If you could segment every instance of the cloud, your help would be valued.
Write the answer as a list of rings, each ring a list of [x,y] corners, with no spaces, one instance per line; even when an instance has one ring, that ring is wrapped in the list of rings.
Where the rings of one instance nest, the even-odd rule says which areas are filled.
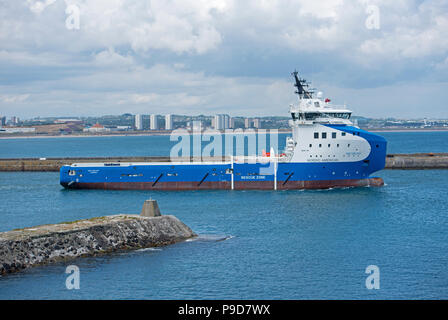
[[[22,102],[28,99],[30,95],[28,94],[20,94],[18,95],[0,95],[0,101],[5,102],[3,103],[14,104],[20,102]]]
[[[394,101],[399,105],[394,109],[405,113],[423,103],[422,92],[430,92],[435,102],[430,106],[440,114],[446,114],[445,108],[448,50],[448,38],[445,34],[448,27],[448,2],[441,0],[403,0],[397,1],[375,0],[324,0],[318,1],[294,0],[153,0],[149,1],[129,0],[21,0],[1,2],[0,23],[0,113],[19,114],[23,117],[47,114],[92,114],[153,111],[163,113],[168,109],[173,113],[203,113],[228,112],[234,114],[286,114],[288,104],[295,100],[289,73],[296,68],[319,87],[327,88],[336,100],[347,100],[364,112],[379,116],[393,111],[378,107],[379,101],[372,98],[377,94],[385,101]],[[80,30],[66,29],[66,8],[71,4],[80,8]],[[365,23],[369,14],[365,9],[370,5],[378,6],[380,15],[380,29],[367,29]],[[401,104],[396,99],[397,93],[414,98]],[[4,98],[31,95],[33,99]],[[362,93],[371,98],[363,100]]]

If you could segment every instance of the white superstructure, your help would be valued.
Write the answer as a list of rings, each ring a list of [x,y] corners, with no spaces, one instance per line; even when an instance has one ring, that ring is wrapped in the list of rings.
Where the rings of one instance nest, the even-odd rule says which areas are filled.
[[[287,161],[294,162],[353,162],[363,160],[369,156],[371,149],[369,142],[355,133],[349,133],[339,129],[347,126],[354,127],[350,119],[352,111],[347,109],[345,105],[333,105],[330,99],[323,99],[323,95],[320,91],[314,98],[314,91],[305,89],[310,85],[305,80],[298,78],[297,72],[292,73],[295,78],[298,97],[298,103],[295,105],[290,105],[292,136],[287,138],[285,154]]]

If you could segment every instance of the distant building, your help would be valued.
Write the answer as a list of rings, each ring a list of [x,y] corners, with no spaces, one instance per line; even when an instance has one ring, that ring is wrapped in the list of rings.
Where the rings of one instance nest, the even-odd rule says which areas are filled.
[[[20,120],[18,117],[14,116],[12,117],[11,117],[10,121],[12,126],[13,124],[14,126],[19,124]]]
[[[252,119],[248,118],[245,118],[245,128],[251,128],[252,124]]]
[[[131,126],[117,126],[113,128],[111,128],[111,131],[129,131],[131,130]]]
[[[135,116],[135,129],[138,130],[143,130],[143,116],[139,114],[138,114],[136,115]]]
[[[27,127],[21,127],[17,128],[2,128],[0,131],[0,133],[34,133],[36,132],[36,128],[32,127],[33,128]]]
[[[171,114],[167,114],[165,117],[165,130],[173,130],[173,121],[172,116]]]
[[[192,127],[193,131],[202,131],[203,127],[202,126],[202,121],[192,121]]]
[[[54,123],[58,124],[73,123],[81,123],[84,121],[77,119],[56,119],[58,120],[54,120]]]
[[[155,114],[151,114],[150,119],[150,129],[153,130],[157,130],[159,129],[158,120],[158,116]]]
[[[112,130],[108,128],[106,128],[102,125],[98,123],[96,123],[96,124],[89,128],[87,128],[83,129],[84,132],[97,133],[104,132],[108,132]]]
[[[222,130],[227,129],[230,127],[230,119],[229,115],[225,114],[217,114],[212,121],[212,125],[214,129],[218,130]]]
[[[7,125],[6,124],[6,117],[4,116],[2,117],[0,117],[0,127]]]
[[[231,117],[229,121],[229,127],[230,129],[234,129],[235,127],[235,118]]]
[[[260,119],[253,119],[253,127],[257,129],[259,129],[261,127],[261,123]]]

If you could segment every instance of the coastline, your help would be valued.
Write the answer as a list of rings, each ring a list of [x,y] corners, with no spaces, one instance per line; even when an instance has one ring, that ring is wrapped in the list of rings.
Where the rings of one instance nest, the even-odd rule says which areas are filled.
[[[146,132],[144,133],[128,133],[112,134],[108,133],[102,134],[84,134],[62,135],[16,135],[12,134],[7,136],[0,136],[0,140],[19,139],[36,139],[43,138],[41,139],[62,138],[82,138],[105,137],[114,137],[139,136],[143,137],[152,136],[170,136],[172,132]],[[380,133],[385,132],[392,133],[413,132],[411,133],[424,132],[448,132],[448,128],[420,129],[415,129],[375,128],[370,129],[366,128],[360,128],[367,131],[376,133]],[[279,133],[291,133],[291,130],[287,129],[277,129]],[[223,132],[220,134],[236,134],[234,135],[243,134],[251,134],[251,132],[242,133],[238,132],[229,133]],[[264,130],[271,130],[269,129],[261,129]]]

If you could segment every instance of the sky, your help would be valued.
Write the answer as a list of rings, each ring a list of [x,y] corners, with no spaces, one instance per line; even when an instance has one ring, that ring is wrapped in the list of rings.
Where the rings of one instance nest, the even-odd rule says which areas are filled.
[[[289,104],[297,102],[290,73],[295,69],[335,104],[346,104],[356,115],[377,118],[387,117],[408,118],[448,118],[448,0],[313,0],[39,0],[0,0],[0,115],[25,118],[55,116],[97,116],[109,114],[184,114],[189,115],[227,113],[233,116],[288,116]]]

